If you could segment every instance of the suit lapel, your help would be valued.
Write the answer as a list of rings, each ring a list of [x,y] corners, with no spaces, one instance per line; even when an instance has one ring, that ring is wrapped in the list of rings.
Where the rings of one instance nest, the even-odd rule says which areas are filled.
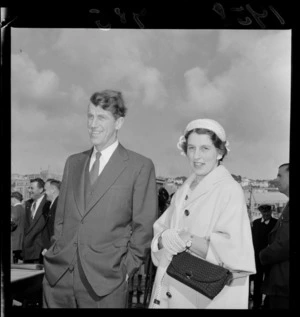
[[[71,169],[73,177],[73,186],[74,196],[80,215],[82,216],[84,215],[85,205],[85,171],[89,162],[90,157],[93,149],[91,149],[81,154],[74,163]]]
[[[32,221],[30,217],[30,225],[27,232],[26,233],[30,232],[34,226],[35,226],[39,219],[42,215],[43,213],[43,209],[46,201],[46,197],[45,194],[37,210],[33,220]],[[31,218],[31,210],[29,214]],[[31,207],[30,205],[29,209],[29,211]]]
[[[56,209],[58,198],[59,197],[56,197],[51,207],[51,213],[54,213],[52,212],[56,210]]]
[[[92,194],[90,199],[86,203],[86,211],[85,216],[92,208],[101,198],[112,185],[126,167],[127,165],[128,156],[127,152],[122,145],[119,145],[115,151],[112,155],[95,184],[92,190]]]
[[[289,209],[289,201],[282,212],[281,216],[280,216],[272,230],[270,231],[269,235],[276,231],[277,231],[278,227],[279,227],[282,220],[285,215],[286,217],[286,213],[288,213]]]

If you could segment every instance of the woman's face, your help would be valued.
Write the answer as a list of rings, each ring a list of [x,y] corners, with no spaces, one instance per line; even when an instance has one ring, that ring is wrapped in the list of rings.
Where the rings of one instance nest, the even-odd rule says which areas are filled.
[[[196,132],[192,132],[189,136],[187,142],[187,156],[191,166],[192,170],[199,176],[205,177],[209,173],[218,166],[218,160],[222,157],[213,143],[209,135],[205,134],[197,134]]]

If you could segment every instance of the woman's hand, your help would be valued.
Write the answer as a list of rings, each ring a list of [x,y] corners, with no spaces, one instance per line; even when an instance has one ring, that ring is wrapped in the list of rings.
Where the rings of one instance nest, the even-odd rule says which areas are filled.
[[[189,231],[185,228],[181,230],[178,233],[179,237],[183,240],[186,245],[187,243],[187,242],[193,239],[193,235],[191,235]]]
[[[178,233],[176,229],[168,228],[170,229],[165,230],[161,235],[161,239],[159,239],[159,244],[160,244],[170,253],[174,255],[178,253],[182,252],[186,249],[186,245],[185,241],[182,240]]]

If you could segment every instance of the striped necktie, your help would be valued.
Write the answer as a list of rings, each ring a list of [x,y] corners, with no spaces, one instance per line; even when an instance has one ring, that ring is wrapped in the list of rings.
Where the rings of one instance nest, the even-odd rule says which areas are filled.
[[[98,152],[97,150],[96,155],[96,159],[94,163],[90,172],[90,177],[91,185],[95,185],[94,184],[96,181],[99,175],[99,171],[100,161],[101,152]]]
[[[31,206],[31,219],[34,219],[35,210],[36,206],[36,202],[35,200]]]

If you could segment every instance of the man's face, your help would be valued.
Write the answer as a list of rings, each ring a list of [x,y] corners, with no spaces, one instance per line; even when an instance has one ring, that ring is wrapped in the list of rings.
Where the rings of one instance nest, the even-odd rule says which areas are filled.
[[[269,220],[270,219],[272,214],[272,210],[267,210],[269,211],[261,211],[262,217],[264,220]]]
[[[287,166],[283,166],[279,168],[278,173],[276,180],[277,186],[279,191],[284,194],[287,195],[289,195],[289,171],[287,170]]]
[[[117,119],[114,118],[113,114],[109,111],[103,109],[99,106],[95,106],[91,102],[88,107],[87,120],[88,130],[91,142],[96,147],[99,152],[103,150],[116,141],[117,137],[117,132],[121,127],[124,120],[123,116]]]
[[[43,192],[43,188],[39,188],[37,182],[33,182],[30,184],[29,191],[30,197],[35,200],[36,200],[41,196]]]
[[[53,195],[53,189],[50,183],[51,182],[46,182],[45,185],[45,191],[47,200],[52,201]]]

